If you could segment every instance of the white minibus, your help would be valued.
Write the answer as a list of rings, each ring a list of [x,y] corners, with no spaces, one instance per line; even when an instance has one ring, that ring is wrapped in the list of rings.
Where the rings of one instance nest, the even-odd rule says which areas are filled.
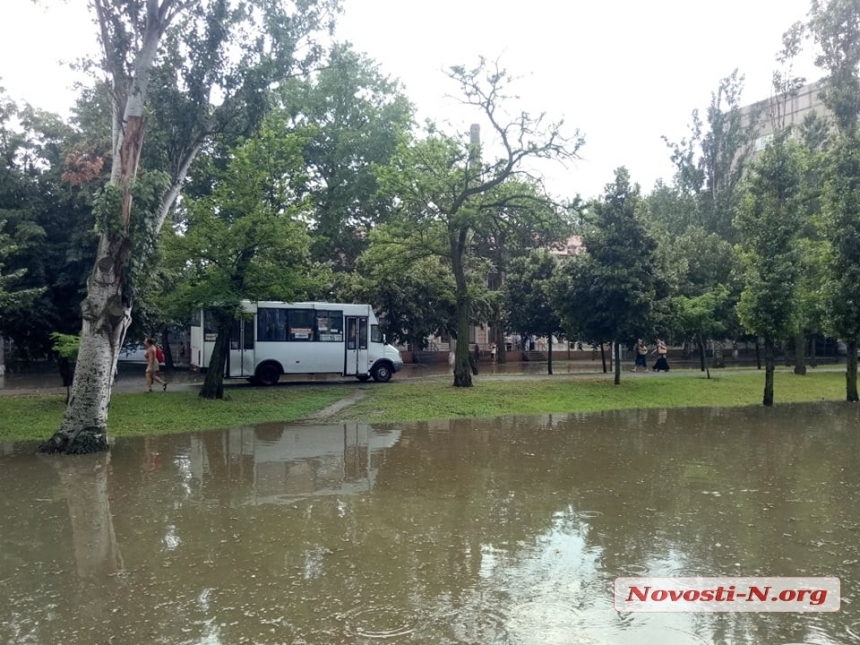
[[[400,352],[385,341],[380,331],[377,319],[370,305],[316,302],[242,301],[242,309],[247,315],[247,319],[233,321],[225,372],[226,378],[246,378],[255,383],[274,386],[283,374],[335,374],[355,377],[364,382],[371,378],[379,382],[386,382],[404,366]],[[191,368],[204,369],[208,367],[217,336],[216,330],[204,309],[196,315],[191,328]]]

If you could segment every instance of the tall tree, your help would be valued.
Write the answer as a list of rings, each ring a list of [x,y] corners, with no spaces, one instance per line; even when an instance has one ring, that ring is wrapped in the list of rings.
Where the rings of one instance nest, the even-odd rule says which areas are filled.
[[[214,320],[217,336],[200,397],[223,399],[223,378],[234,321],[242,317],[241,300],[292,300],[305,295],[312,282],[308,249],[310,241],[303,219],[310,206],[293,193],[290,178],[305,171],[301,151],[305,143],[302,137],[284,133],[283,113],[275,113],[268,118],[257,135],[232,151],[228,168],[214,177],[214,190],[207,196],[188,201],[183,231],[168,236],[167,249],[171,262],[185,278],[168,299],[174,303],[167,309],[191,312],[205,307]]]
[[[379,190],[374,165],[387,165],[401,140],[407,137],[411,126],[413,109],[397,82],[385,77],[374,62],[345,45],[336,45],[313,78],[296,80],[287,85],[281,93],[282,108],[290,115],[288,127],[308,132],[303,153],[307,168],[301,188],[310,200],[313,210],[312,235],[312,254],[317,261],[330,263],[337,269],[351,270],[360,252],[367,247],[368,231],[386,221],[391,207],[389,199]]]
[[[480,220],[475,227],[475,254],[492,262],[492,272],[488,279],[490,317],[486,319],[493,333],[492,340],[497,346],[497,362],[506,363],[505,331],[518,328],[505,326],[506,309],[504,305],[504,297],[500,298],[498,292],[504,289],[511,263],[517,259],[529,257],[536,249],[563,249],[575,230],[575,221],[584,205],[579,197],[562,209],[540,197],[540,187],[512,179],[493,191],[493,198],[480,211]],[[530,201],[521,198],[508,204],[503,196],[528,195],[532,191],[535,197]]]
[[[455,280],[457,304],[457,341],[454,360],[454,387],[470,387],[472,382],[467,339],[473,311],[467,276],[468,263],[475,246],[475,231],[482,219],[482,212],[504,206],[510,214],[531,209],[536,198],[548,204],[552,201],[540,190],[504,192],[501,186],[511,178],[528,178],[527,162],[536,159],[564,160],[574,158],[583,141],[577,132],[571,140],[562,136],[561,123],[545,123],[543,115],[536,117],[524,112],[508,117],[503,110],[511,78],[496,66],[487,64],[483,59],[476,68],[453,67],[448,75],[459,85],[463,103],[477,110],[489,124],[493,134],[499,141],[499,156],[493,161],[482,160],[480,145],[440,134],[431,129],[423,140],[400,146],[390,165],[381,170],[380,180],[383,190],[397,199],[398,209],[396,215],[404,224],[398,228],[418,244],[432,232],[444,235],[439,251],[450,265]]]
[[[268,88],[294,73],[297,66],[296,53],[301,41],[327,23],[337,0],[303,0],[288,5],[272,0],[251,0],[235,5],[223,0],[93,0],[102,53],[99,65],[109,82],[112,105],[112,149],[110,182],[105,187],[96,209],[100,240],[83,307],[83,325],[78,363],[69,403],[59,430],[40,449],[45,452],[78,453],[106,450],[108,409],[113,376],[121,344],[130,321],[135,289],[145,260],[184,183],[195,157],[214,132],[246,126],[266,110]],[[151,92],[162,95],[153,108],[166,148],[160,166],[147,173],[138,173],[145,137],[145,118]],[[311,43],[306,49],[316,59],[320,49]]]
[[[824,214],[824,229],[830,248],[826,289],[828,326],[847,343],[846,400],[854,402],[859,400],[857,384],[857,350],[860,339],[860,151],[860,133],[857,128],[860,110],[860,0],[813,0],[806,28],[816,44],[816,65],[827,73],[822,98],[832,115],[836,128],[835,141],[830,147],[822,199]]]
[[[623,167],[615,171],[615,180],[606,186],[604,194],[593,206],[594,215],[593,230],[585,234],[583,241],[587,252],[583,261],[570,263],[566,271],[567,279],[553,289],[556,306],[565,320],[570,333],[579,332],[600,342],[609,341],[613,343],[616,358],[620,356],[620,348],[644,333],[651,325],[654,302],[667,296],[664,281],[658,273],[657,246],[641,221],[638,211],[642,207],[639,186],[631,183],[628,171]],[[615,360],[615,385],[620,384],[620,360]]]
[[[778,131],[750,172],[748,192],[737,224],[743,235],[744,288],[737,309],[742,323],[752,333],[764,338],[766,369],[763,404],[772,407],[774,398],[773,381],[775,362],[775,342],[788,338],[795,332],[797,323],[796,295],[800,269],[797,246],[797,231],[801,222],[800,199],[801,177],[800,152],[795,142],[791,141],[787,130]]]
[[[397,236],[392,236],[386,225],[371,231],[369,236],[370,246],[358,257],[354,272],[337,274],[338,301],[370,302],[380,314],[380,326],[389,341],[409,345],[414,349],[425,350],[429,336],[449,336],[456,333],[456,303],[455,286],[450,269],[438,255],[425,249],[416,249],[400,243]],[[469,284],[476,290],[479,286],[476,271],[470,271]]]
[[[703,121],[698,112],[693,112],[690,136],[675,144],[664,138],[671,151],[671,159],[676,168],[675,187],[684,195],[693,198],[694,208],[687,211],[687,223],[701,226],[707,231],[716,233],[723,239],[734,243],[738,237],[732,222],[740,195],[740,183],[758,122],[756,113],[744,113],[741,108],[744,77],[736,70],[720,81],[717,90],[713,93]]]
[[[558,260],[546,250],[535,250],[528,256],[514,259],[511,263],[509,273],[503,289],[507,317],[506,321],[509,329],[548,338],[548,350],[547,373],[553,374],[552,361],[553,336],[561,338],[563,334],[562,320],[555,308],[552,298],[552,284],[558,268]]]

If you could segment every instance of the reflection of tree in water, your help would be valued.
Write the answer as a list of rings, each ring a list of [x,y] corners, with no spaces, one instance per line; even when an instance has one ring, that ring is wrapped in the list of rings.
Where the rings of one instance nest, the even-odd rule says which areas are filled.
[[[647,411],[521,419],[424,423],[404,430],[397,444],[368,457],[378,472],[370,492],[293,498],[282,504],[256,504],[255,452],[237,454],[228,432],[120,444],[112,454],[111,506],[106,485],[76,484],[92,490],[89,526],[97,552],[110,554],[94,518],[112,507],[127,569],[128,595],[118,595],[115,578],[88,593],[121,613],[104,619],[136,645],[152,632],[171,642],[200,640],[215,629],[221,642],[268,641],[274,628],[279,641],[351,642],[347,628],[359,610],[390,607],[418,625],[414,642],[491,642],[513,624],[528,627],[544,611],[568,621],[601,621],[616,634],[636,635],[643,624],[641,617],[620,616],[608,608],[608,583],[617,575],[837,575],[846,580],[859,580],[856,534],[860,521],[853,498],[857,493],[856,414],[809,414],[778,408],[762,415],[757,408],[720,413],[699,410]],[[803,642],[812,628],[851,641],[847,628],[856,618],[853,604],[838,616],[754,615],[712,615],[678,618],[704,641],[732,645],[762,642]],[[367,468],[367,454],[345,438],[340,463],[343,482],[359,476]],[[323,468],[322,460],[286,458],[282,468]],[[77,583],[56,615],[76,621],[68,612],[79,603]],[[187,466],[193,440],[206,457],[203,468]],[[163,454],[162,467],[147,471],[147,451]],[[0,598],[2,616],[27,605],[12,606]],[[0,566],[13,557],[4,538]],[[577,590],[585,588],[591,603],[578,604]],[[15,526],[12,542],[25,542],[23,529]],[[175,548],[164,542],[171,530],[179,538]],[[22,502],[15,502],[14,516],[27,516]],[[827,432],[814,428],[819,418],[827,420]],[[254,438],[262,443],[278,440],[265,433]],[[99,570],[98,557],[81,570]],[[9,641],[8,628],[0,626],[0,640]],[[31,579],[34,607],[39,585]]]
[[[59,475],[62,487],[65,491],[71,520],[73,551],[78,573],[81,578],[103,577],[119,573],[122,569],[122,559],[115,534],[108,490],[108,480],[110,453],[77,458],[46,458]]]

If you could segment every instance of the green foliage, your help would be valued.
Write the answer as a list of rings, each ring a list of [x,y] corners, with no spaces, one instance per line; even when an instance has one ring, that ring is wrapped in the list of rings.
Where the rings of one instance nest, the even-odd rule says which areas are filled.
[[[269,299],[291,300],[317,287],[321,274],[311,268],[308,250],[310,245],[306,225],[299,219],[306,204],[291,190],[290,177],[303,171],[301,152],[304,142],[300,136],[284,134],[281,114],[273,114],[256,136],[233,150],[228,168],[214,176],[214,187],[210,195],[189,200],[185,208],[185,230],[168,231],[165,236],[165,260],[181,278],[174,281],[175,291],[165,297],[165,306],[176,312],[189,313],[199,307],[217,304],[235,310],[242,299],[260,300]]]
[[[616,171],[615,181],[607,185],[603,198],[594,204],[594,230],[584,236],[585,256],[567,264],[552,289],[555,305],[561,314],[569,337],[578,336],[600,342],[615,341],[627,343],[651,330],[654,302],[665,297],[665,282],[659,274],[655,240],[646,231],[637,214],[641,204],[638,185],[631,185],[628,170],[621,168]]]
[[[554,307],[552,299],[553,280],[559,268],[557,259],[545,250],[535,250],[527,256],[514,259],[511,263],[510,271],[503,288],[505,304],[507,329],[514,330],[529,335],[563,337],[562,321]]]
[[[380,324],[389,341],[409,344],[420,349],[425,348],[428,335],[456,335],[456,289],[451,271],[437,255],[413,253],[414,249],[391,236],[385,226],[371,231],[369,248],[358,258],[355,272],[350,276],[342,275],[340,286],[341,300],[370,303],[381,313]],[[473,271],[470,282],[477,288],[480,276]]]
[[[719,284],[712,290],[693,297],[681,296],[675,299],[675,327],[688,335],[693,334],[697,335],[701,341],[711,338],[724,338],[727,331],[725,322],[726,318],[725,312],[730,309],[731,294],[723,285]]]
[[[858,124],[857,120],[860,113],[860,22],[860,0],[813,0],[806,27],[817,45],[816,65],[830,74],[821,96],[832,113],[838,129],[845,134],[853,132]]]
[[[825,210],[824,229],[830,246],[826,259],[828,277],[825,284],[826,312],[829,327],[841,338],[847,340],[860,340],[860,182],[860,137],[854,135],[840,137],[830,152],[827,176],[823,194],[823,202]]]
[[[375,226],[387,221],[392,206],[386,194],[380,191],[374,166],[388,164],[399,142],[407,138],[412,119],[412,108],[396,82],[385,77],[374,62],[345,45],[336,45],[328,55],[325,65],[311,79],[295,80],[285,86],[279,94],[283,111],[290,116],[287,126],[306,135],[302,153],[307,169],[302,185],[297,189],[306,193],[314,213],[312,228],[312,255],[318,262],[331,262],[336,268],[349,269],[367,245],[367,233]]]
[[[797,323],[796,299],[800,268],[796,237],[802,219],[800,210],[801,172],[800,154],[797,144],[788,139],[787,132],[779,132],[763,152],[751,171],[744,207],[736,222],[743,235],[744,288],[737,310],[743,325],[752,333],[773,341],[786,338],[795,332]]]
[[[27,106],[20,108],[6,98],[0,89],[0,220],[5,222],[0,231],[4,241],[0,243],[1,275],[0,293],[14,293],[14,297],[0,297],[0,333],[13,339],[16,352],[21,359],[45,355],[51,349],[50,332],[76,333],[80,327],[80,291],[92,262],[94,241],[89,183],[70,183],[71,170],[85,155],[79,151],[80,136],[58,117]],[[97,168],[99,163],[93,162],[89,170]]]
[[[93,203],[93,211],[95,219],[95,226],[96,232],[108,235],[112,237],[117,236],[123,233],[122,228],[121,215],[122,191],[119,187],[112,184],[106,184],[101,190],[96,193]]]
[[[459,87],[463,102],[477,109],[491,122],[493,136],[499,137],[501,154],[493,160],[483,160],[481,146],[440,134],[431,126],[422,140],[400,143],[389,165],[378,169],[379,189],[397,205],[391,219],[390,234],[410,247],[415,255],[436,255],[449,263],[456,287],[457,321],[457,339],[468,339],[468,327],[476,312],[467,274],[473,258],[480,257],[481,239],[485,242],[494,236],[488,225],[510,228],[525,227],[535,223],[535,213],[550,210],[552,201],[536,179],[529,177],[523,166],[528,159],[572,159],[583,142],[578,133],[570,141],[562,136],[559,123],[546,125],[542,117],[533,117],[523,112],[506,122],[500,120],[510,78],[504,71],[481,60],[475,68],[452,67],[449,76]],[[455,359],[454,382],[457,387],[472,385],[467,343],[459,342]]]
[[[72,362],[76,361],[80,344],[80,335],[72,335],[55,332],[50,335],[53,342],[52,349],[60,356]]]
[[[741,100],[745,78],[736,71],[720,81],[717,91],[712,94],[704,123],[696,110],[692,113],[691,136],[673,144],[663,137],[671,151],[671,159],[676,168],[673,188],[687,199],[683,211],[673,213],[667,222],[673,232],[679,233],[691,225],[697,225],[729,242],[736,242],[737,233],[733,226],[733,218],[740,196],[740,183],[744,173],[752,139],[757,125],[757,115],[753,113],[745,116],[741,114]]]

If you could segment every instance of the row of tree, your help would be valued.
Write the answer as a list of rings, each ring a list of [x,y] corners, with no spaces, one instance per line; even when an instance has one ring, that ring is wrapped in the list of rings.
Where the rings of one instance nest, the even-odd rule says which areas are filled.
[[[780,106],[801,83],[786,73],[777,74],[770,118],[777,135],[755,160],[749,154],[762,116],[740,110],[743,77],[735,73],[721,82],[703,119],[694,111],[690,137],[668,145],[676,176],[644,196],[622,167],[598,200],[560,203],[531,170],[537,160],[573,160],[585,141],[562,123],[511,109],[510,76],[491,62],[449,70],[462,101],[483,123],[493,146],[427,124],[418,130],[409,101],[373,62],[342,44],[323,49],[319,41],[339,10],[336,0],[304,0],[289,8],[269,0],[249,0],[234,7],[220,0],[190,4],[172,0],[96,0],[93,4],[103,56],[89,65],[102,74],[81,94],[70,122],[0,100],[0,276],[0,333],[13,338],[19,351],[44,355],[54,332],[81,334],[77,369],[64,422],[44,449],[63,453],[104,449],[112,379],[123,338],[182,322],[199,306],[212,306],[218,329],[214,367],[224,362],[230,329],[243,298],[370,301],[382,311],[389,339],[421,346],[432,333],[467,339],[470,325],[486,321],[500,335],[504,329],[625,344],[640,336],[666,335],[703,346],[709,338],[763,336],[767,363],[764,403],[772,403],[773,346],[784,339],[834,333],[849,343],[847,399],[856,401],[856,345],[860,328],[857,268],[860,264],[860,165],[857,136],[860,0],[814,1],[809,21],[789,30],[780,60],[787,65],[806,37],[813,39],[828,77],[824,99],[833,121],[817,116],[790,130]],[[455,351],[454,385],[472,385],[468,343],[458,342]],[[578,232],[587,252],[560,263],[549,253]],[[201,394],[221,397],[220,369],[211,369]]]

